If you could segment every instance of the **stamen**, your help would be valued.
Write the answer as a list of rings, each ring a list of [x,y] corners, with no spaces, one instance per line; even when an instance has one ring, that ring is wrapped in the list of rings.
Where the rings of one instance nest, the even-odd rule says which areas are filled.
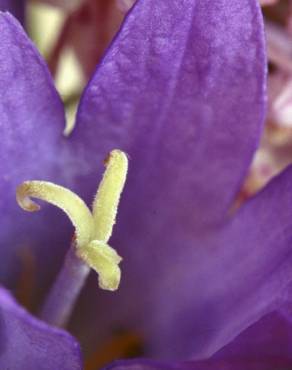
[[[93,219],[90,211],[81,198],[68,189],[50,182],[40,181],[26,181],[17,187],[16,195],[17,201],[20,207],[27,211],[32,212],[39,211],[40,207],[38,204],[31,200],[31,197],[45,201],[56,206],[65,212],[74,226],[76,231],[76,242],[79,247],[81,247],[87,244],[92,240],[93,232]]]
[[[117,211],[121,193],[122,193],[126,179],[128,167],[128,160],[126,154],[119,150],[113,150],[105,161],[106,169],[102,180],[99,186],[93,205],[93,214],[95,226],[95,232],[94,239],[106,242],[107,243],[112,233],[112,230],[116,220]]]

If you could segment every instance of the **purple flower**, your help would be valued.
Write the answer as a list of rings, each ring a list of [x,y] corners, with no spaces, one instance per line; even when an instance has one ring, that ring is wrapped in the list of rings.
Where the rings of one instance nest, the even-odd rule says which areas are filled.
[[[256,0],[195,0],[175,0],[171,1],[140,0],[134,6],[84,92],[78,109],[76,126],[71,137],[63,139],[64,110],[45,65],[17,23],[8,15],[2,14],[0,18],[0,67],[1,95],[0,105],[1,159],[0,208],[2,216],[0,273],[2,281],[11,288],[15,287],[21,267],[17,258],[21,250],[30,250],[37,262],[39,287],[45,287],[60,267],[65,250],[69,247],[71,229],[63,216],[48,206],[39,214],[27,216],[15,204],[15,188],[21,181],[32,179],[49,180],[71,188],[89,203],[100,177],[100,162],[113,147],[126,151],[131,158],[129,176],[119,212],[119,219],[111,243],[124,258],[121,288],[116,294],[96,292],[96,280],[81,299],[79,310],[82,320],[73,319],[72,327],[83,338],[89,352],[116,328],[138,331],[141,335],[148,355],[184,359],[209,357],[266,314],[282,307],[292,277],[290,248],[291,238],[291,167],[274,180],[259,194],[237,212],[230,212],[260,138],[265,106],[265,61],[262,19]]]

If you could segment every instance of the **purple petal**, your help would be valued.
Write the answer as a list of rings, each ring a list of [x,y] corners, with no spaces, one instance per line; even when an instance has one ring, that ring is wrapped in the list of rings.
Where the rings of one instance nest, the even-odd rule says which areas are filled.
[[[30,314],[20,307],[8,292],[0,287],[0,369],[27,370],[51,370],[55,369],[70,370],[82,370],[82,363],[80,349],[78,342],[70,335],[66,332],[49,326],[31,316]]]
[[[280,308],[285,297],[285,292],[292,281],[291,258],[292,260],[291,239],[292,201],[291,185],[292,179],[292,166],[276,178],[259,194],[242,208],[232,221],[221,229],[209,230],[208,234],[198,237],[192,246],[185,242],[179,256],[174,255],[172,260],[161,252],[161,258],[168,263],[170,276],[160,274],[157,285],[152,288],[157,292],[154,301],[157,305],[151,310],[152,342],[153,349],[167,357],[175,353],[181,357],[193,354],[197,358],[209,357],[232,340],[245,329],[271,310]]]
[[[15,199],[16,186],[24,180],[37,179],[47,179],[53,181],[64,175],[58,168],[60,157],[60,148],[63,143],[61,137],[64,124],[64,110],[60,99],[55,89],[47,68],[35,48],[26,36],[18,23],[8,13],[0,13],[0,84],[1,88],[0,111],[0,131],[1,141],[0,152],[1,164],[0,191],[2,195],[0,200],[1,224],[1,241],[0,276],[1,281],[10,282],[17,278],[16,274],[17,262],[25,250],[46,262],[50,267],[55,258],[54,253],[61,253],[67,245],[60,244],[61,236],[68,234],[67,220],[49,207],[48,212],[44,211],[34,215],[29,215],[19,208]],[[40,264],[40,276],[44,273]]]
[[[163,363],[154,361],[144,360],[138,360],[118,361],[104,368],[104,370],[284,370],[284,367],[292,364],[292,361],[287,362],[287,361],[280,359],[275,359],[272,363],[268,360],[262,359],[249,361],[241,360],[242,359],[236,360],[229,360],[231,361],[222,360],[198,362],[168,363]]]
[[[286,366],[292,365],[292,354],[291,350],[292,346],[292,326],[290,321],[277,312],[273,312],[265,316],[242,333],[233,341],[214,356],[215,359],[234,359],[259,360],[264,359],[272,365],[275,359],[287,360]]]
[[[200,359],[209,357],[229,343],[238,335],[266,314],[281,307],[287,300],[285,295],[292,282],[292,256],[291,245],[292,195],[291,191],[292,175],[292,166],[276,178],[259,194],[245,205],[232,220],[222,227],[210,229],[204,234],[172,240],[164,249],[154,243],[157,252],[147,249],[152,263],[146,263],[147,253],[139,255],[134,251],[125,258],[121,288],[115,296],[100,295],[99,308],[93,307],[92,311],[96,316],[100,334],[105,324],[134,330],[142,335],[149,355],[162,358],[186,359],[191,357]],[[94,325],[91,330],[87,328],[87,335],[93,339]]]
[[[79,110],[74,140],[86,143],[89,163],[96,163],[95,153],[99,152],[103,156],[114,147],[124,149],[132,159],[127,201],[128,207],[132,204],[135,209],[135,215],[143,213],[143,223],[150,214],[152,223],[171,222],[177,226],[171,228],[175,233],[178,228],[186,227],[191,223],[193,227],[219,220],[231,204],[249,165],[258,142],[263,120],[265,88],[265,62],[262,20],[256,0],[233,1],[191,0],[160,1],[150,0],[137,2],[88,86],[83,96]]]
[[[277,313],[272,313],[260,320],[245,331],[226,347],[209,360],[178,363],[161,363],[148,360],[141,360],[119,361],[107,366],[105,369],[126,370],[210,370],[272,370],[288,368],[292,367],[292,356],[291,352],[292,340],[292,328],[291,324]]]
[[[25,13],[25,0],[0,0],[0,11],[7,11],[11,13],[22,23],[24,23]]]
[[[196,249],[206,249],[205,262],[208,267],[208,244],[201,235],[202,224],[217,220],[229,206],[248,166],[259,137],[263,117],[265,65],[261,15],[256,0],[230,1],[191,0],[159,1],[138,1],[128,16],[122,28],[85,91],[79,110],[77,124],[71,140],[76,149],[76,156],[84,158],[83,174],[79,181],[86,199],[91,199],[96,187],[98,164],[108,151],[116,147],[126,150],[130,156],[129,174],[111,244],[116,247],[124,258],[122,268],[123,272],[121,288],[113,297],[100,292],[96,306],[91,300],[92,319],[97,324],[81,327],[92,345],[97,328],[100,335],[104,326],[142,329],[147,341],[160,342],[157,348],[168,355],[183,355],[194,347],[182,350],[188,338],[176,337],[178,331],[183,334],[189,323],[184,320],[173,321],[170,315],[164,318],[165,303],[180,308],[180,291],[188,295],[187,302],[195,299],[197,283],[193,280],[179,280],[185,268],[194,271],[201,260],[193,257],[188,261]],[[170,337],[159,329],[163,325],[173,327]],[[164,284],[169,292],[165,302],[161,297]],[[195,342],[199,333],[191,332]],[[200,295],[196,304],[201,308]]]

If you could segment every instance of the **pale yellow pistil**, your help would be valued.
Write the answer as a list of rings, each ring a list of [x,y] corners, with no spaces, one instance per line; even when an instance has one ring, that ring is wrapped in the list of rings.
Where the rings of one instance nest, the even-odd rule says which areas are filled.
[[[56,206],[64,211],[70,219],[75,228],[76,238],[76,251],[77,255],[99,274],[99,286],[104,289],[109,290],[116,290],[119,285],[121,273],[119,265],[122,259],[113,248],[107,244],[112,233],[112,230],[116,220],[117,211],[120,198],[126,179],[128,166],[128,162],[126,154],[118,150],[113,150],[109,155],[105,162],[106,169],[94,200],[91,212],[82,199],[70,190],[52,183],[43,181],[27,181],[18,186],[16,194],[17,202],[24,210],[32,212],[40,210],[40,206],[31,199],[32,198],[43,200]]]

